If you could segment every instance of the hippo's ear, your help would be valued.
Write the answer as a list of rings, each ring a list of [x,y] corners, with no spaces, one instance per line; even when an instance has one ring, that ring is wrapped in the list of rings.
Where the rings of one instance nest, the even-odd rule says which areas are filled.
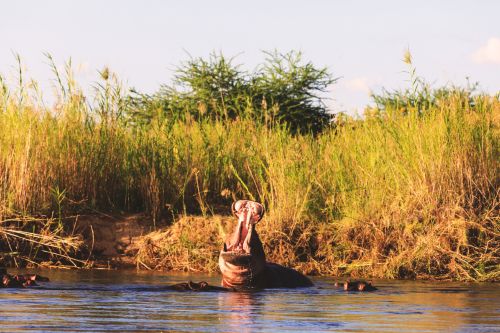
[[[243,206],[246,204],[247,200],[239,200],[235,202],[234,202],[231,207],[231,211],[234,216],[239,217],[236,214],[241,208]]]
[[[236,216],[236,212],[237,212],[235,208],[236,202],[233,202],[232,206],[231,207],[231,211],[234,216]]]

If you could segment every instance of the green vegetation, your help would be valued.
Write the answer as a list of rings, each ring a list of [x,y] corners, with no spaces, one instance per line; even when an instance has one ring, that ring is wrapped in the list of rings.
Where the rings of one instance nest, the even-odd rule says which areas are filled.
[[[293,133],[317,133],[330,126],[332,118],[321,98],[327,87],[335,81],[325,68],[318,69],[312,63],[303,63],[301,54],[296,52],[281,54],[275,53],[265,53],[267,59],[253,72],[249,73],[242,70],[222,55],[211,55],[208,60],[200,58],[192,59],[179,67],[173,85],[169,86],[165,85],[153,96],[138,94],[129,100],[136,108],[132,113],[132,122],[148,123],[158,117],[172,121],[181,120],[216,120],[224,122],[240,119],[246,119],[271,126],[277,124],[284,125]]]
[[[125,94],[116,77],[106,69],[101,72],[102,82],[98,83],[95,103],[89,104],[72,79],[70,65],[64,75],[56,72],[60,88],[60,99],[54,107],[46,108],[40,100],[36,84],[24,80],[20,72],[19,87],[11,88],[2,82],[0,93],[0,220],[0,237],[11,245],[0,245],[4,251],[16,252],[6,226],[64,236],[72,229],[64,224],[67,216],[90,211],[113,212],[147,211],[155,222],[176,214],[195,214],[210,218],[214,213],[226,212],[231,202],[238,198],[250,198],[263,202],[269,212],[259,226],[269,259],[314,274],[347,274],[394,278],[450,278],[462,280],[499,280],[499,149],[500,97],[476,94],[468,89],[448,88],[433,91],[427,85],[375,97],[377,107],[367,107],[361,120],[339,114],[331,124],[318,95],[333,80],[326,71],[294,60],[293,55],[274,55],[255,75],[243,74],[222,57],[192,60],[180,69],[176,86],[163,88],[155,95]],[[199,268],[214,269],[219,224],[206,225],[207,244],[197,237],[195,242],[174,222],[175,229],[155,254],[188,253],[185,261]],[[192,245],[209,248],[202,260]],[[186,230],[200,230],[204,223],[189,227],[189,219],[183,219]],[[162,267],[182,269],[183,265],[163,261]],[[41,227],[28,215],[46,218]]]

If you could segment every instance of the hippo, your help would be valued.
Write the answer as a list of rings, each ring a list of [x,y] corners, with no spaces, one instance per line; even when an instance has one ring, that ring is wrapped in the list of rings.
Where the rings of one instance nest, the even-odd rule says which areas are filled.
[[[0,283],[0,288],[24,288],[32,286],[36,286],[39,285],[35,282],[48,282],[49,280],[48,278],[35,274],[30,274],[12,275],[8,274],[5,268],[0,268],[0,276],[2,276]]]
[[[212,286],[203,281],[198,283],[190,281],[186,283],[180,283],[168,286],[167,289],[178,291],[239,291],[269,288],[292,288],[313,286],[311,280],[297,271],[274,263],[267,262],[262,243],[254,226],[263,218],[264,208],[260,203],[248,200],[240,200],[232,203],[231,210],[234,216],[238,218],[238,222],[233,232],[226,237],[219,258],[219,267],[222,273],[222,287]]]
[[[379,290],[369,282],[361,280],[357,281],[352,281],[348,280],[344,282],[336,282],[334,286],[340,288],[341,288],[345,291],[359,291],[362,292]]]
[[[238,218],[238,222],[233,232],[227,236],[219,257],[219,266],[222,273],[222,286],[228,288],[237,290],[244,289],[285,288],[307,287],[313,285],[310,279],[293,269],[282,266],[278,264],[267,262],[265,256],[263,246],[256,229],[256,224],[263,218],[264,212],[264,206],[257,202],[248,200],[240,200],[233,203],[231,209],[234,216]]]
[[[231,291],[231,289],[223,287],[209,285],[207,282],[203,281],[197,283],[197,282],[190,281],[188,282],[184,282],[171,285],[167,287],[168,290],[181,291]]]

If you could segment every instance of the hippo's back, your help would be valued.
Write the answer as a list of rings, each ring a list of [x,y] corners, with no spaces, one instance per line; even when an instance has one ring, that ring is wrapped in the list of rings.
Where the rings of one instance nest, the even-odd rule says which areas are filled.
[[[278,264],[272,263],[266,263],[265,269],[262,275],[262,283],[264,284],[263,288],[290,288],[305,287],[312,286],[313,284],[310,279],[305,276],[297,271],[293,269],[282,266]]]

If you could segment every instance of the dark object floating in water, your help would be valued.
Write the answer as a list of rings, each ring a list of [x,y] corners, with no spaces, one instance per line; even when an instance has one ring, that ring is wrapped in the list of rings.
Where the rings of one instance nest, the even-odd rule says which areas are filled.
[[[191,281],[189,281],[168,286],[167,289],[171,290],[180,291],[230,291],[233,290],[228,288],[222,287],[209,285],[207,282],[203,281],[199,282],[199,283]]]
[[[36,286],[38,284],[35,282],[48,282],[49,280],[48,278],[35,274],[30,274],[12,275],[8,274],[5,268],[0,268],[0,274],[2,278],[0,282],[0,288],[24,288],[32,286]]]
[[[359,291],[362,292],[379,290],[369,282],[361,280],[357,281],[352,281],[348,280],[344,282],[335,282],[334,286],[340,288],[341,288],[345,291]]]

